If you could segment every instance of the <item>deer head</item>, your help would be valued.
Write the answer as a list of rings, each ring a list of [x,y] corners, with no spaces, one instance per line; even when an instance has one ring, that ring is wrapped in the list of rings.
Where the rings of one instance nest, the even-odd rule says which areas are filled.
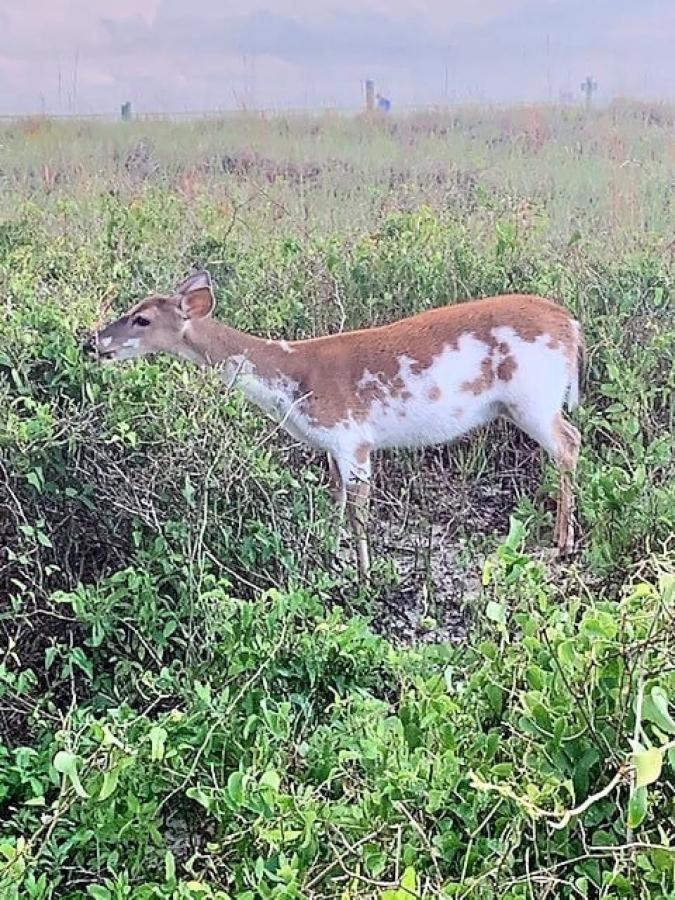
[[[191,276],[170,296],[151,295],[134,306],[125,314],[96,333],[84,345],[85,352],[102,362],[122,361],[149,354],[162,352],[191,359],[192,354],[188,340],[191,329],[197,322],[211,316],[215,303],[209,272],[203,271]]]

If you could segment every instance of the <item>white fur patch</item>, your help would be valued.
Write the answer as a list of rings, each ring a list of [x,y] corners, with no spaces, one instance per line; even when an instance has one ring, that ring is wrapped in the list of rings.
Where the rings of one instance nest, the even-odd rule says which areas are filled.
[[[301,408],[301,402],[303,398],[298,395],[299,384],[282,373],[269,380],[260,377],[257,373],[255,367],[244,353],[229,358],[221,371],[221,378],[228,386],[240,389],[250,400],[294,437],[312,444],[311,429],[306,417]]]
[[[122,348],[125,349],[134,350],[138,348],[140,344],[140,338],[129,338],[122,344]]]
[[[375,389],[366,418],[358,420],[351,414],[331,427],[313,429],[314,442],[333,455],[344,477],[350,478],[359,468],[356,458],[358,448],[365,445],[374,449],[390,447],[419,446],[450,442],[508,410],[517,411],[517,423],[547,449],[551,450],[551,424],[565,397],[570,379],[569,367],[563,350],[549,348],[550,335],[542,335],[534,341],[525,341],[511,328],[503,326],[493,329],[493,336],[508,345],[508,353],[497,350],[470,333],[462,335],[455,346],[447,344],[426,368],[419,370],[411,356],[402,355],[398,358],[397,387],[392,390],[390,382],[379,373],[364,371],[356,389],[360,391]],[[487,357],[492,360],[493,376],[478,394],[466,387],[482,376],[482,363]],[[507,356],[513,357],[515,367],[508,380],[501,380],[496,373],[497,365]]]
[[[112,339],[111,337],[106,337],[101,339],[100,338],[99,344],[101,348],[105,350],[105,349],[111,345]]]
[[[278,341],[271,339],[266,339],[265,343],[268,346],[273,346],[278,345],[280,349],[287,353],[292,353],[296,351],[290,346],[289,342],[283,339]]]

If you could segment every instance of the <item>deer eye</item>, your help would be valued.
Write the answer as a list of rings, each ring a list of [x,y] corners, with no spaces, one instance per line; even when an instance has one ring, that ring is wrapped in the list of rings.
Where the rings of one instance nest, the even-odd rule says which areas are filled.
[[[151,324],[150,320],[142,316],[136,316],[132,323],[134,326],[138,326],[145,327]]]

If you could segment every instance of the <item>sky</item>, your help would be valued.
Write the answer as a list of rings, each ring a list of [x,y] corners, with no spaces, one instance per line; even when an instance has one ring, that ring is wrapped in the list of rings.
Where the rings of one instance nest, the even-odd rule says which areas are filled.
[[[675,99],[675,0],[19,0],[17,0],[0,0],[0,113],[116,113],[127,99],[138,112],[174,112],[239,108],[356,108],[363,103],[363,80],[371,77],[396,108],[446,102],[506,102],[557,101],[565,94],[580,99],[580,82],[589,74],[597,81],[597,103],[621,96],[649,99]]]

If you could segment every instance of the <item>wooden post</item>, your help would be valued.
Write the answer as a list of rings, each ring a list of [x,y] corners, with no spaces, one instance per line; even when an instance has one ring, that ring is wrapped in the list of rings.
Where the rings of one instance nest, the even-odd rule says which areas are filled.
[[[585,105],[587,110],[590,109],[592,97],[593,93],[596,91],[598,86],[596,81],[589,74],[581,84],[581,90],[585,95]]]
[[[132,110],[130,101],[127,101],[121,105],[121,117],[123,121],[130,121],[132,118]]]
[[[365,90],[366,108],[367,112],[371,112],[374,110],[375,96],[375,90],[374,81],[368,78],[365,82]]]

